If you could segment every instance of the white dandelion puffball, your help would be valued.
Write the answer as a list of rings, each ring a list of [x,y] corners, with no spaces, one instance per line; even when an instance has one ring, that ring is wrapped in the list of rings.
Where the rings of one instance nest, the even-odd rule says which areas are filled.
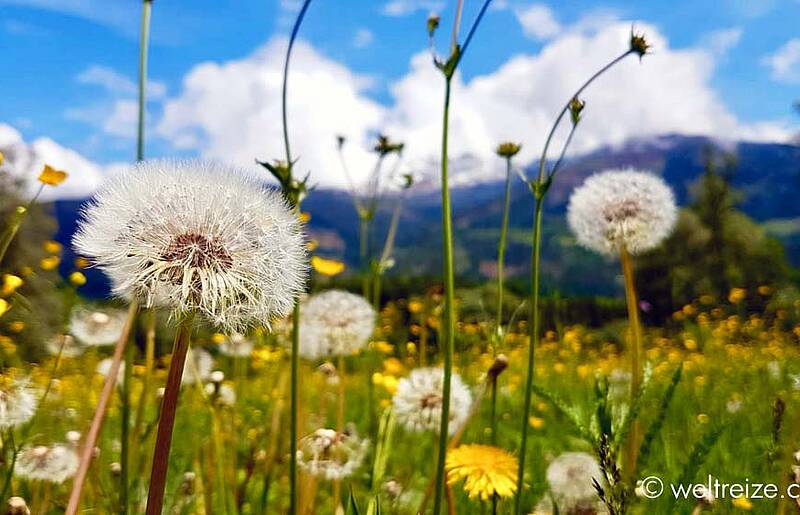
[[[586,510],[597,506],[598,498],[593,483],[595,478],[599,484],[604,485],[604,477],[598,463],[592,455],[582,452],[568,452],[560,455],[551,462],[546,471],[546,478],[553,497],[559,509],[567,513],[587,513],[591,511],[576,511],[581,509]]]
[[[398,382],[397,390],[393,397],[393,409],[398,422],[408,430],[414,432],[420,432],[429,430],[439,432],[443,395],[444,374],[442,368],[420,368],[412,371],[409,375]],[[456,372],[451,375],[451,388],[448,430],[448,434],[454,434],[466,420],[472,403],[472,397],[470,391]]]
[[[58,356],[59,354],[63,358],[73,358],[81,355],[86,348],[72,336],[65,334],[56,334],[45,342],[45,349],[47,353],[53,356]]]
[[[69,327],[69,331],[72,336],[87,346],[102,346],[115,344],[123,332],[128,316],[126,311],[120,310],[90,310],[83,308],[77,308],[71,313]]]
[[[206,351],[200,348],[190,348],[187,352],[187,356],[182,377],[182,384],[189,385],[206,381],[211,375],[215,365],[214,358]]]
[[[321,428],[300,440],[297,452],[297,461],[301,469],[311,475],[329,480],[339,480],[351,476],[362,464],[369,448],[369,441],[347,432],[338,432],[332,429]]]
[[[113,358],[105,358],[98,363],[96,367],[96,372],[105,378],[107,378],[111,370],[113,362]],[[121,362],[118,369],[117,376],[116,384],[121,388],[124,382],[125,372],[125,362]]]
[[[361,296],[341,290],[329,290],[309,296],[302,304],[299,327],[299,355],[310,360],[331,356],[355,354],[366,346],[375,328],[376,312],[367,300]]]
[[[38,391],[30,385],[29,381],[25,380],[13,380],[5,384],[0,386],[0,429],[6,430],[15,428],[27,422],[32,418],[36,411],[38,406]]]
[[[254,348],[254,341],[239,333],[234,333],[226,338],[218,347],[220,354],[230,357],[246,358],[251,356]]]
[[[590,176],[570,197],[567,214],[568,223],[579,244],[602,254],[615,255],[624,246],[631,254],[636,255],[656,247],[671,233],[677,218],[677,209],[672,191],[662,179],[650,173],[632,170],[610,170]]]
[[[67,445],[57,444],[52,446],[43,446],[29,447],[21,450],[17,457],[14,474],[23,479],[45,481],[60,484],[75,474],[79,464],[79,459],[74,449]]]
[[[82,214],[82,220],[73,241],[76,250],[109,275],[112,280],[114,293],[120,297],[137,299],[146,306],[158,305],[171,308],[178,315],[197,312],[228,332],[240,331],[255,323],[266,324],[291,312],[295,297],[303,290],[308,272],[305,245],[300,222],[279,193],[267,188],[241,170],[211,162],[162,160],[143,162],[113,177],[102,187]]]

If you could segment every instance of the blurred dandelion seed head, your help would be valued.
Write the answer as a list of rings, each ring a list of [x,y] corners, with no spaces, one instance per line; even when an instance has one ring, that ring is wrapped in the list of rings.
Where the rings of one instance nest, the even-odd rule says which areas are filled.
[[[546,471],[546,479],[555,502],[560,509],[570,513],[577,512],[582,513],[586,510],[595,510],[598,506],[598,499],[593,483],[594,478],[599,484],[604,485],[603,474],[596,460],[592,455],[582,452],[568,452],[560,455],[551,462]]]
[[[590,176],[583,184],[575,190],[569,200],[567,216],[569,225],[579,244],[599,253],[614,256],[624,246],[630,253],[636,255],[656,247],[670,234],[677,219],[677,210],[672,191],[662,179],[650,173],[632,170],[610,170]]]
[[[321,428],[300,440],[297,452],[297,458],[300,468],[311,475],[329,480],[340,480],[351,476],[362,464],[369,448],[369,440],[360,438],[353,432],[338,432],[332,429]]]
[[[377,316],[375,311],[366,299],[361,296],[341,290],[328,290],[309,297],[302,303],[300,321],[300,340],[299,344],[300,354],[303,358],[313,360],[328,356],[349,355],[355,354],[365,347],[374,330]]]
[[[71,335],[82,343],[88,346],[102,346],[115,344],[121,335],[127,320],[127,313],[122,310],[90,310],[83,308],[75,308],[71,314],[69,327]]]
[[[27,422],[32,418],[36,411],[38,406],[38,394],[36,389],[30,385],[29,380],[20,380],[3,378],[0,382],[0,429],[6,430],[15,428]]]
[[[412,371],[407,377],[400,379],[396,392],[393,397],[393,408],[398,422],[411,432],[438,431],[440,423],[443,395],[443,370],[439,368],[419,368]],[[450,414],[449,433],[453,434],[467,419],[472,401],[471,393],[458,374],[454,372],[451,379]]]
[[[214,359],[211,354],[201,348],[190,348],[187,353],[186,362],[182,377],[182,385],[189,385],[194,384],[197,382],[204,382],[210,378],[215,365]]]
[[[16,476],[29,480],[37,480],[60,484],[75,474],[79,464],[78,456],[71,446],[56,444],[51,446],[44,446],[28,447],[21,450],[17,457],[16,466],[14,471]]]
[[[230,357],[235,357],[246,358],[252,355],[254,347],[254,342],[247,337],[239,333],[235,333],[223,339],[225,340],[218,347],[220,354]]]
[[[294,299],[304,287],[308,270],[301,225],[279,193],[268,189],[239,169],[205,161],[164,161],[144,162],[114,177],[103,186],[86,209],[73,242],[78,253],[88,258],[111,277],[115,295],[136,298],[146,306],[160,305],[171,308],[176,315],[199,312],[212,323],[231,332],[287,315],[291,311]]]

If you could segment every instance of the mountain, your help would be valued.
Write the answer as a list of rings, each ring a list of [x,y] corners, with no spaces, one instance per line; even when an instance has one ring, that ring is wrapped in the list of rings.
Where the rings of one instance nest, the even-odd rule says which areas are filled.
[[[785,243],[793,263],[800,264],[800,146],[743,142],[724,146],[708,138],[674,135],[661,137],[630,141],[620,146],[603,148],[569,160],[559,173],[547,198],[543,235],[543,272],[545,287],[569,293],[615,293],[618,289],[617,266],[576,246],[566,226],[565,210],[571,191],[592,173],[614,167],[631,167],[647,169],[661,175],[674,189],[678,202],[683,205],[690,199],[692,186],[704,170],[705,157],[709,149],[735,153],[738,162],[731,182],[742,195],[741,209],[754,219],[763,223]],[[493,276],[502,207],[503,177],[493,181],[456,187],[452,189],[456,267],[459,276],[477,278]],[[394,256],[397,264],[392,273],[423,275],[438,274],[441,267],[441,228],[440,193],[429,187],[410,191],[404,203]],[[311,214],[310,233],[319,244],[317,252],[321,255],[343,259],[351,270],[358,270],[358,221],[348,192],[336,190],[315,190],[302,207]],[[525,278],[529,264],[533,200],[526,185],[515,176],[513,183],[506,270],[509,275]],[[60,228],[57,240],[67,242],[74,231],[81,201],[58,201],[54,205]],[[380,252],[396,197],[385,197],[376,219],[371,237],[373,253]]]

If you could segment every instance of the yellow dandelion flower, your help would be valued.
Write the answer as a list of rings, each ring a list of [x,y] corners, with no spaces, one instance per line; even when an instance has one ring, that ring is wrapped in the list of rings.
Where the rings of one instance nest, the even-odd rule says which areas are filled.
[[[411,355],[415,355],[417,351],[417,347],[415,343],[410,341],[406,343],[406,347],[407,353]]]
[[[309,222],[311,218],[311,214],[308,212],[301,212],[299,216],[301,222],[303,223],[307,223]]]
[[[417,301],[413,300],[415,301],[410,301],[408,304],[408,308],[409,312],[413,313],[417,313],[421,312],[423,308],[423,304],[421,302]]]
[[[743,510],[750,511],[753,506],[751,501],[745,497],[740,497],[736,498],[732,501],[732,505],[737,508]]]
[[[535,429],[541,429],[544,425],[544,419],[538,417],[532,416],[529,419],[529,424]]]
[[[10,323],[8,327],[11,332],[15,333],[19,333],[23,331],[25,327],[25,323],[22,321],[14,321]]]
[[[0,298],[0,317],[2,317],[11,307],[11,305],[5,300]]]
[[[76,268],[80,269],[84,269],[88,267],[90,263],[87,259],[79,257],[74,260],[74,264]]]
[[[77,287],[84,285],[87,281],[86,276],[82,273],[78,271],[74,271],[68,276],[70,283]]]
[[[322,258],[318,256],[313,256],[311,259],[311,264],[314,270],[318,273],[325,276],[334,276],[343,272],[345,268],[345,263],[335,260]]]
[[[7,297],[12,294],[23,284],[23,280],[19,277],[15,275],[9,274],[3,274],[2,279],[2,287],[0,287],[0,296]]]
[[[390,395],[394,395],[396,392],[399,384],[399,380],[395,376],[391,375],[383,375],[382,380],[382,385],[387,391]]]
[[[221,333],[213,333],[211,336],[211,340],[213,343],[218,345],[224,343],[227,339],[225,335]]]
[[[746,290],[742,288],[732,288],[729,293],[728,299],[731,304],[736,304],[740,302],[745,299],[746,295]]]
[[[384,354],[392,354],[394,350],[394,346],[386,341],[378,341],[371,344],[375,349]]]
[[[40,266],[43,270],[48,271],[53,270],[57,268],[60,262],[60,258],[57,256],[49,256],[40,260]]]
[[[512,497],[516,491],[517,473],[518,464],[517,460],[513,455],[499,448],[482,445],[462,445],[455,449],[448,451],[446,458],[447,482],[451,485],[465,479],[464,489],[470,499],[479,498],[484,501],[492,498],[495,494],[502,498]]]
[[[405,369],[401,361],[396,358],[392,357],[387,359],[383,362],[384,371],[388,374],[393,375],[398,375],[403,373]]]
[[[38,180],[42,183],[47,185],[56,186],[63,182],[68,176],[67,172],[63,171],[57,170],[49,165],[45,164],[43,169],[39,175]]]
[[[63,247],[59,242],[52,240],[48,240],[43,243],[43,250],[49,254],[58,254],[62,251]]]
[[[4,162],[5,158],[4,159],[4,155],[1,151],[0,153],[0,164],[1,166]]]

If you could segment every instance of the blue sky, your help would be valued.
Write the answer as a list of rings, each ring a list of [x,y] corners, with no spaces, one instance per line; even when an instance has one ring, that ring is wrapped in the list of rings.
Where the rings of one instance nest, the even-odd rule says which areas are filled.
[[[682,0],[637,2],[601,1],[543,2],[496,0],[462,65],[464,96],[481,105],[481,94],[498,70],[521,55],[534,60],[575,30],[594,38],[605,26],[632,22],[653,32],[665,48],[655,47],[654,60],[669,57],[660,73],[666,77],[685,64],[705,77],[681,96],[649,98],[648,102],[682,105],[697,101],[697,132],[742,134],[751,139],[778,139],[799,125],[791,104],[800,94],[800,0]],[[140,4],[132,0],[0,0],[0,45],[6,62],[0,83],[0,121],[16,129],[28,143],[44,136],[100,164],[131,160],[136,147],[131,130],[132,84],[136,77]],[[193,98],[214,99],[197,89],[194,98],[183,81],[207,61],[223,66],[249,59],[259,48],[266,52],[258,62],[271,66],[279,61],[281,37],[286,34],[298,5],[298,0],[190,1],[154,0],[149,77],[153,80],[148,115],[148,155],[234,154],[239,160],[239,150],[208,134],[239,130],[236,126],[218,127],[197,113],[187,114]],[[309,73],[313,73],[315,59],[330,66],[334,84],[343,73],[352,84],[353,104],[373,131],[384,125],[412,132],[425,130],[427,118],[403,105],[396,88],[423,80],[427,72],[416,70],[411,60],[426,50],[425,19],[432,8],[442,15],[439,46],[445,48],[454,1],[416,0],[314,0],[300,35],[310,51]],[[549,100],[568,96],[573,83],[564,78],[565,85],[538,85],[542,113],[555,112],[558,102]],[[494,103],[506,98],[499,84],[525,87],[525,75],[493,84]],[[414,93],[440,99],[440,84],[432,74],[430,84]],[[481,2],[466,0],[464,26],[468,26]],[[562,77],[587,74],[604,63],[591,61]],[[710,112],[729,119],[726,124],[703,125]],[[165,121],[165,111],[171,102],[184,118]],[[658,113],[649,113],[652,119],[643,131],[659,132]],[[609,142],[590,132],[585,148]],[[691,111],[682,119],[687,132],[696,132]],[[277,98],[266,93],[264,112],[271,112]],[[218,70],[213,80],[230,81],[235,78]],[[679,119],[664,124],[664,131],[674,131]],[[500,137],[502,133],[488,128],[480,134]],[[686,53],[696,57],[701,51],[707,59],[684,59]],[[615,82],[620,99],[625,82]],[[247,114],[247,104],[230,108]],[[351,129],[363,140],[362,125]],[[311,88],[312,98],[327,94]],[[522,121],[519,139],[527,140]],[[627,124],[637,124],[636,110]],[[640,67],[649,74],[647,57]],[[641,90],[634,95],[645,98],[649,91]]]

